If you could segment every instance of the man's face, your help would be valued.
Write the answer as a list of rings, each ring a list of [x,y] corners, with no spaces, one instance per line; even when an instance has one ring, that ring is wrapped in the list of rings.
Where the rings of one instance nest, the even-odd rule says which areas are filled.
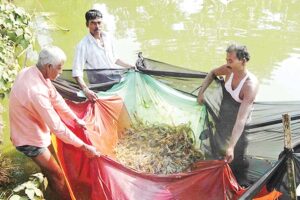
[[[57,65],[53,65],[55,66],[49,65],[48,68],[48,77],[50,80],[54,80],[59,77],[59,76],[62,72],[63,67],[64,63],[64,62],[61,63]]]
[[[89,20],[87,26],[89,29],[90,33],[94,36],[99,36],[102,30],[102,18],[95,18],[97,19]]]
[[[229,52],[231,53],[227,53],[227,55],[226,60],[229,67],[233,69],[234,68],[240,67],[243,63],[243,61],[238,59],[236,55],[236,52]]]

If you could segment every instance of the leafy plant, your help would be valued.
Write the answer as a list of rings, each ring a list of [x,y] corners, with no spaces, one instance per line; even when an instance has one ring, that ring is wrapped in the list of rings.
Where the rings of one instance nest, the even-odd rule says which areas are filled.
[[[32,46],[34,39],[32,32],[29,25],[31,18],[30,14],[26,13],[24,9],[16,6],[10,3],[4,3],[0,5],[0,54],[0,97],[4,97],[9,91],[20,67],[17,59],[28,47]]]
[[[29,45],[33,43],[33,35],[31,30],[29,24],[31,20],[31,15],[27,13],[24,9],[20,7],[17,7],[13,4],[9,3],[5,3],[1,5],[0,6],[0,22],[1,26],[0,33],[3,36],[7,36],[10,41],[13,41],[16,47],[19,46],[23,49],[22,50],[26,49]]]
[[[20,67],[14,55],[14,49],[13,42],[8,39],[9,38],[4,36],[1,38],[0,45],[0,95],[4,98],[5,93],[9,92],[10,89],[15,78]]]
[[[1,145],[3,141],[2,138],[3,134],[2,136],[4,124],[2,116],[3,111],[3,107],[0,103],[0,145]],[[1,158],[1,153],[0,155],[0,160]]]
[[[44,200],[44,197],[43,192],[45,192],[48,185],[48,181],[47,180],[43,175],[42,173],[37,173],[30,176],[28,181],[14,188],[11,194],[8,198],[10,200],[29,200],[27,199],[34,200]]]
[[[9,92],[15,79],[20,67],[18,63],[18,57],[27,50],[26,49],[33,45],[33,35],[29,27],[29,25],[31,18],[30,14],[26,13],[25,10],[5,1],[1,1],[0,8],[0,98],[4,98],[5,94]],[[11,182],[11,178],[12,174],[14,168],[11,159],[0,156],[0,185],[5,185]],[[2,132],[3,122],[0,116],[0,145],[2,141]],[[0,105],[0,115],[2,115],[2,105]],[[28,188],[27,192],[29,195],[30,191]],[[2,193],[0,199],[2,198]]]

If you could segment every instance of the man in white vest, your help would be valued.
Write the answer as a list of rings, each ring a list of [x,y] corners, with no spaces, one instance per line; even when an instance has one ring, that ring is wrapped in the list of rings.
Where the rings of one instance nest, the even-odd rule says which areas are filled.
[[[224,156],[230,165],[240,185],[247,186],[249,185],[246,172],[249,165],[244,156],[248,142],[244,130],[245,125],[251,113],[254,101],[258,91],[259,84],[257,78],[247,70],[246,64],[249,60],[250,56],[247,50],[246,46],[234,45],[230,45],[227,49],[226,64],[212,70],[203,81],[201,89],[199,90],[198,99],[199,104],[204,103],[204,92],[216,76],[225,76],[225,84],[223,90],[223,98],[221,103],[218,122],[216,124],[216,131],[212,144],[217,156]]]

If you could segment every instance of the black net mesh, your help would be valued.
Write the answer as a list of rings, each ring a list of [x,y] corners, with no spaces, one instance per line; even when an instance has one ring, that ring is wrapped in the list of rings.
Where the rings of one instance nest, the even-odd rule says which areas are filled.
[[[283,135],[282,114],[288,113],[291,116],[292,138],[294,146],[300,145],[300,102],[255,102],[251,118],[245,129],[248,141],[248,146],[246,154],[249,160],[248,178],[252,181],[257,181],[264,173],[268,171],[277,160],[280,153],[283,149]],[[156,79],[169,86],[186,94],[196,96],[199,90],[199,88],[207,73],[190,70],[149,59],[144,58],[137,61],[137,65],[140,72],[150,75]],[[215,136],[215,123],[223,117],[219,115],[220,107],[223,97],[224,83],[222,79],[215,79],[208,89],[205,94],[206,103],[208,108],[209,116],[207,123],[207,131],[200,136],[204,146],[208,149],[211,148],[211,143],[210,138]],[[97,92],[107,90],[120,81],[126,73],[128,69],[106,69],[102,70],[84,70],[84,78],[89,84],[89,88]],[[86,99],[77,97],[79,90],[77,85],[74,81],[71,75],[71,70],[65,70],[60,78],[53,82],[54,84],[63,97],[75,101],[82,101]],[[298,162],[297,158],[294,162]]]

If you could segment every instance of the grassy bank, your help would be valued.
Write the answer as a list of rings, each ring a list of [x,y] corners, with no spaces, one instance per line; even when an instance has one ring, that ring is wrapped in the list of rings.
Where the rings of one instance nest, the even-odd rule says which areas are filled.
[[[24,182],[28,180],[28,177],[32,174],[40,171],[38,167],[33,161],[22,154],[15,149],[10,140],[9,128],[8,111],[8,99],[6,98],[2,100],[0,100],[0,102],[4,108],[3,118],[4,124],[5,125],[3,131],[3,142],[0,146],[0,151],[2,155],[0,156],[8,158],[11,160],[11,164],[13,168],[13,172],[11,173],[10,182],[10,183],[4,185],[0,185],[0,199],[4,198],[5,194],[6,194],[10,193],[11,189],[12,189],[19,184]]]

